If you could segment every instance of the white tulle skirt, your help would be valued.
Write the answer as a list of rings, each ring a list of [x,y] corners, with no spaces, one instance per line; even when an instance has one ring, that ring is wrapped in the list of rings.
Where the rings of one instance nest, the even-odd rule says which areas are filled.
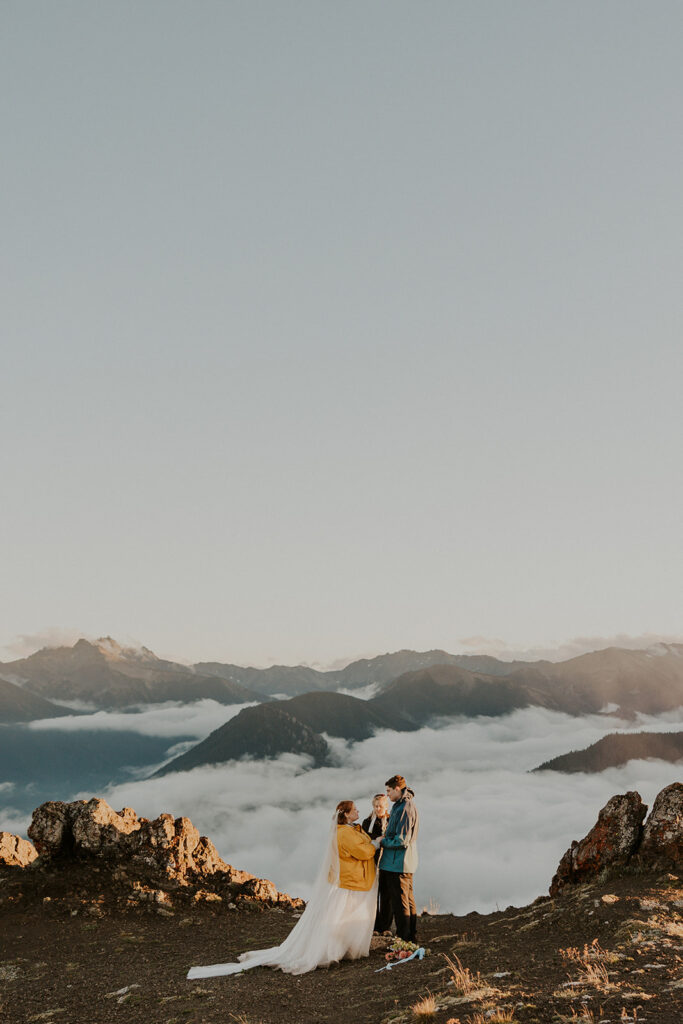
[[[311,901],[285,941],[280,946],[244,953],[239,958],[239,962],[191,968],[187,976],[190,979],[229,975],[259,966],[277,968],[287,973],[301,974],[343,959],[355,959],[368,956],[376,913],[377,895],[377,880],[368,892],[354,891],[330,885],[324,898]]]

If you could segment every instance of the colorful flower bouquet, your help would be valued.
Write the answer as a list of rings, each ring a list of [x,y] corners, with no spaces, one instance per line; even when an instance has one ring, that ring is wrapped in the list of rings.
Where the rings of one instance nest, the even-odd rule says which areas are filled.
[[[389,963],[406,959],[412,956],[420,948],[418,944],[397,938],[392,943],[385,955],[385,960]],[[425,953],[431,953],[428,948]]]

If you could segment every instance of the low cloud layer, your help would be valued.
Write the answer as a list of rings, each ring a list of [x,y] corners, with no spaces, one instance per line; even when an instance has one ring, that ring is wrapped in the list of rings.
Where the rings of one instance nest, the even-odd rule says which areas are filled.
[[[254,704],[224,705],[210,699],[204,699],[189,704],[178,702],[166,702],[154,705],[145,705],[130,711],[98,711],[88,714],[38,720],[28,724],[31,730],[95,731],[133,731],[143,735],[173,738],[182,736],[203,739],[211,732],[232,718],[245,708]]]
[[[273,761],[200,768],[189,772],[117,786],[104,795],[116,809],[128,804],[149,818],[165,811],[190,817],[203,834],[208,834],[228,862],[269,878],[291,894],[307,896],[321,856],[321,845],[333,808],[340,799],[355,799],[363,815],[369,812],[370,800],[394,771],[405,774],[414,788],[421,817],[420,864],[416,877],[417,900],[422,906],[433,900],[444,911],[462,912],[525,904],[546,890],[559,859],[572,840],[582,837],[595,822],[598,811],[613,794],[636,788],[650,805],[657,792],[679,776],[675,766],[659,762],[636,762],[595,775],[529,774],[529,770],[558,753],[586,746],[618,727],[665,731],[682,722],[681,712],[657,719],[642,717],[633,725],[595,716],[579,719],[534,707],[500,718],[451,721],[443,728],[426,728],[411,734],[381,733],[355,746],[331,739],[337,765],[307,772],[305,759],[290,754]]]

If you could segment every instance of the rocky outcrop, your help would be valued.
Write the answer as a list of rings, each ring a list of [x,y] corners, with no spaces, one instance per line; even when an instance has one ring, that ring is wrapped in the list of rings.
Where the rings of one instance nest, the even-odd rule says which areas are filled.
[[[665,868],[683,864],[683,783],[674,783],[660,792],[656,798],[644,828],[642,840],[638,853],[639,862]]]
[[[28,833],[44,861],[54,857],[84,853],[94,854],[105,851],[118,841],[119,837],[141,827],[135,812],[126,807],[118,814],[102,799],[68,803],[56,801],[45,803],[35,810]]]
[[[643,820],[647,812],[647,806],[643,804],[640,795],[633,790],[625,794],[612,797],[599,813],[598,820],[593,828],[580,842],[573,841],[561,860],[550,887],[550,895],[556,895],[566,884],[581,882],[597,874],[606,867],[626,863],[635,851],[640,839]]]
[[[71,863],[105,866],[113,879],[129,881],[133,879],[161,889],[193,888],[210,885],[229,892],[230,898],[241,897],[257,901],[300,906],[301,902],[279,892],[269,881],[255,878],[252,874],[236,869],[222,859],[211,841],[200,833],[188,818],[162,814],[154,820],[139,818],[132,808],[124,808],[117,813],[102,799],[94,798],[88,801],[45,803],[35,810],[28,832],[40,857],[38,867],[67,867]]]
[[[574,841],[561,860],[549,890],[552,897],[558,895],[566,886],[590,880],[605,869],[635,863],[648,870],[664,867],[674,868],[683,866],[683,785],[676,783],[662,790],[655,800],[651,814],[643,827],[647,807],[635,790],[612,797],[600,812],[595,826],[580,842]]]
[[[219,872],[241,882],[253,877],[245,872],[237,871],[223,861],[208,838],[203,837],[188,818],[163,814],[153,820],[138,817],[132,808],[124,808],[117,813],[102,799],[94,798],[88,801],[45,803],[35,810],[28,832],[43,862],[66,858],[100,857],[133,871],[137,867],[167,878],[182,882],[191,878]]]
[[[4,831],[0,831],[0,866],[15,867],[26,867],[37,859],[38,854],[33,844],[11,833]]]

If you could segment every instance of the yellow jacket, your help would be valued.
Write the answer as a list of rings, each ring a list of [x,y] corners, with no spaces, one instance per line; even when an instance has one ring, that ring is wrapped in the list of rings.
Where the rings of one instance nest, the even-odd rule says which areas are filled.
[[[354,825],[337,825],[337,840],[340,864],[340,877],[339,884],[340,888],[363,891],[368,891],[372,888],[375,878],[375,863],[374,859],[375,849],[370,839],[360,826]]]

